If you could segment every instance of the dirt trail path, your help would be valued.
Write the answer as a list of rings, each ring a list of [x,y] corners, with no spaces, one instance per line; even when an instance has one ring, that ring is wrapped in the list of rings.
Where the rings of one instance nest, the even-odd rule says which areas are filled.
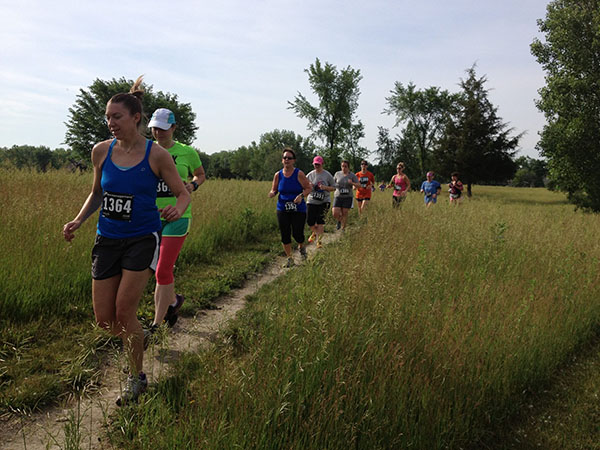
[[[255,293],[262,286],[273,281],[288,270],[282,268],[287,258],[277,257],[260,273],[247,280],[243,286],[216,300],[217,309],[200,311],[192,318],[180,318],[169,334],[163,351],[157,346],[149,348],[145,355],[144,367],[151,384],[169,372],[169,361],[177,359],[182,352],[194,351],[207,344],[215,337],[223,324],[233,317],[244,307],[247,296]],[[70,423],[69,417],[77,413],[78,407],[76,400],[68,404],[26,417],[21,421],[16,419],[11,422],[0,425],[0,448],[8,450],[32,450],[54,448],[66,448],[65,439],[65,426]],[[120,385],[125,377],[115,361],[109,361],[102,371],[102,385],[100,391],[88,398],[82,399],[79,406],[80,418],[81,448],[102,449],[112,448],[106,439],[104,426],[109,417],[116,408],[115,402],[120,392]],[[326,233],[322,239],[325,245],[340,237],[341,233]],[[307,246],[309,258],[317,249],[313,243]],[[300,255],[295,250],[294,257],[297,265],[302,263]]]

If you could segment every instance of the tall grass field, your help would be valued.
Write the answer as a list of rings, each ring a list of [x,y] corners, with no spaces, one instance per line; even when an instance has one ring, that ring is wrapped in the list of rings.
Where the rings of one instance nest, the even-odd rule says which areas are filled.
[[[0,207],[3,211],[0,226],[0,319],[23,321],[42,316],[46,317],[67,315],[79,310],[89,310],[91,294],[91,249],[96,231],[97,213],[86,221],[70,245],[62,237],[62,226],[76,216],[91,188],[91,173],[80,175],[58,170],[42,174],[36,172],[0,170]],[[276,222],[272,213],[273,205],[265,201],[270,184],[240,181],[235,183],[209,180],[192,197],[193,218],[191,231],[180,256],[179,264],[202,263],[218,257],[224,249],[230,249],[260,234],[274,230]]]
[[[222,331],[222,338],[207,350],[181,357],[176,372],[150,388],[137,405],[121,409],[113,419],[109,435],[115,448],[157,448],[374,449],[385,448],[438,449],[478,448],[478,443],[522,406],[528,391],[540,389],[560,365],[598,334],[600,319],[598,216],[575,212],[562,195],[544,190],[474,186],[474,197],[457,207],[449,206],[445,195],[432,209],[426,209],[421,196],[414,191],[398,210],[392,208],[391,192],[375,193],[365,218],[358,219],[356,210],[351,211],[351,226],[337,241],[318,251],[306,264],[293,269],[252,296],[246,308]],[[90,189],[91,176],[65,173],[0,172],[0,245],[0,323],[27,323],[43,317],[65,317],[90,308],[90,251],[95,231],[95,217],[90,218],[70,245],[61,239],[62,224],[74,217]],[[208,180],[194,196],[193,227],[178,264],[199,267],[261,234],[276,234],[274,200],[267,199],[268,183]]]
[[[476,186],[475,196],[458,207],[448,206],[446,197],[428,211],[420,196],[414,192],[398,211],[391,208],[391,193],[375,194],[366,220],[359,220],[341,239],[304,265],[262,289],[238,318],[224,332],[224,340],[209,351],[184,358],[175,377],[160,383],[144,402],[134,408],[122,410],[113,430],[115,442],[125,448],[268,448],[272,449],[379,448],[441,449],[478,448],[480,440],[524,405],[527,391],[540,389],[555,369],[599,331],[600,307],[598,216],[575,212],[562,195],[544,190]]]

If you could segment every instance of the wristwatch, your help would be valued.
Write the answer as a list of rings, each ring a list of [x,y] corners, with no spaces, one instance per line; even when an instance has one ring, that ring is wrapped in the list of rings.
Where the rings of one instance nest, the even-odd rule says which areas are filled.
[[[197,182],[195,181],[191,181],[191,184],[194,186],[193,191],[196,191],[197,190],[199,186]]]

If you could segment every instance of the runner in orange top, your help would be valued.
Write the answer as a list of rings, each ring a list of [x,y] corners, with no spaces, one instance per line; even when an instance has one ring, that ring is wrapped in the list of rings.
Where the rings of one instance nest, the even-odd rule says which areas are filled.
[[[367,170],[368,164],[364,159],[361,163],[361,170],[355,174],[360,183],[360,187],[356,188],[357,189],[356,198],[358,205],[359,216],[366,210],[367,203],[371,200],[372,188],[375,184],[374,176],[371,172]]]

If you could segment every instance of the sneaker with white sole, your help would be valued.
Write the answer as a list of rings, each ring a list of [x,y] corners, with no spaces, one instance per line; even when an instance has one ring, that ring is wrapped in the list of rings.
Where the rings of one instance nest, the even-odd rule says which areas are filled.
[[[147,376],[143,373],[141,373],[137,376],[129,375],[126,381],[125,386],[123,390],[121,395],[117,398],[116,402],[117,406],[123,406],[127,404],[132,402],[136,402],[139,397],[142,393],[146,391],[148,385]]]

